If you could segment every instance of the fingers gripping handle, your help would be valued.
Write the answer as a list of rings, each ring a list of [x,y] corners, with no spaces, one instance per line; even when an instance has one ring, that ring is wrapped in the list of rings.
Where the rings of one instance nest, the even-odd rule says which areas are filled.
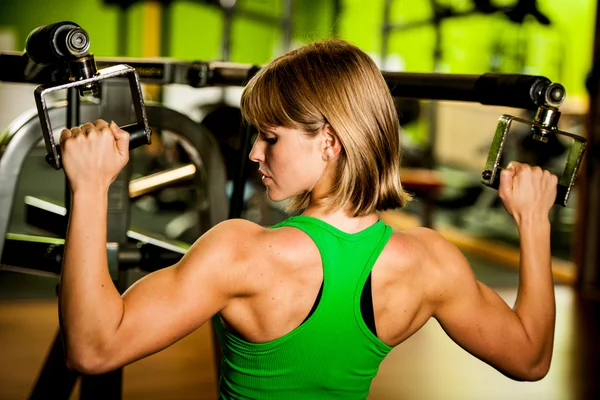
[[[534,122],[508,115],[501,115],[488,154],[482,177],[482,183],[497,190],[500,182],[501,167],[500,163],[512,122],[516,122],[529,127],[532,138],[543,144],[547,143],[549,135],[557,135],[572,142],[566,158],[566,162],[562,174],[558,174],[557,194],[555,204],[566,206],[576,179],[587,145],[587,140],[582,137],[557,129],[556,126],[560,112],[540,106]]]
[[[119,128],[129,133],[129,151],[146,144],[151,144],[150,136],[145,127],[144,124],[128,124],[130,125],[125,125]],[[60,147],[55,146],[55,152],[48,152],[46,155],[46,162],[58,169],[62,168],[62,156]]]
[[[569,196],[570,188],[566,186],[559,183],[557,186],[557,192],[554,204],[560,205],[565,207]],[[500,185],[500,179],[502,172],[503,168],[498,167],[494,176],[491,181],[487,186],[492,188],[498,190]]]

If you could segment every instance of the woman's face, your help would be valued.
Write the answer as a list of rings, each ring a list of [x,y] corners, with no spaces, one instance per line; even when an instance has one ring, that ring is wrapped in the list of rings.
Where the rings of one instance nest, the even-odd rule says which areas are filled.
[[[249,156],[251,160],[258,163],[263,183],[266,187],[269,198],[273,201],[281,201],[313,189],[323,176],[326,164],[323,158],[323,137],[320,133],[312,137],[297,129],[278,127],[274,127],[263,132],[259,132]]]

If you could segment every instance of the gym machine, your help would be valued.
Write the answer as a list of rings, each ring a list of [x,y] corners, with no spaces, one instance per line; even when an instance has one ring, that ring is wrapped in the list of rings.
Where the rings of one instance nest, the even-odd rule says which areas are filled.
[[[123,102],[123,84],[111,86],[107,80],[119,81],[127,77],[134,104],[136,123],[129,127],[137,144],[149,143],[151,126],[180,132],[195,152],[195,163],[132,182],[129,169],[125,169],[110,189],[107,247],[110,272],[119,290],[125,290],[129,284],[126,273],[131,267],[151,271],[173,264],[186,252],[186,247],[129,229],[129,201],[132,197],[190,178],[205,187],[207,207],[203,211],[202,232],[227,218],[225,188],[225,168],[213,138],[187,117],[159,105],[143,104],[139,83],[144,82],[164,85],[178,83],[198,88],[219,85],[241,86],[260,69],[256,66],[218,62],[186,62],[155,60],[94,59],[82,43],[89,40],[87,33],[74,23],[64,22],[40,28],[34,32],[43,38],[41,49],[54,48],[54,59],[36,58],[36,48],[28,46],[25,54],[13,52],[0,53],[0,81],[39,83],[44,85],[35,90],[38,111],[14,122],[0,138],[0,252],[2,264],[18,270],[33,269],[59,275],[65,239],[11,234],[8,229],[18,179],[26,156],[43,136],[45,142],[48,162],[55,168],[60,168],[60,154],[52,136],[54,127],[78,125],[82,121],[90,121],[98,118],[128,120],[131,106]],[[556,204],[566,205],[586,147],[585,139],[559,130],[557,126],[560,115],[558,109],[566,95],[564,87],[538,76],[491,74],[475,75],[424,74],[382,72],[393,96],[422,99],[466,101],[538,110],[534,121],[529,121],[506,115],[501,116],[482,176],[482,183],[497,188],[501,169],[500,160],[506,138],[513,122],[528,124],[533,139],[544,144],[552,134],[566,136],[573,141],[564,171],[559,181]],[[30,397],[68,398],[78,374],[65,368],[59,334]],[[57,235],[64,235],[69,208],[67,195],[64,207],[35,197],[26,199],[30,221]],[[81,398],[121,398],[122,373],[118,371],[100,376],[83,376]],[[243,128],[240,169],[235,179],[228,217],[241,216],[248,154],[252,138],[251,129]],[[68,90],[68,105],[46,105],[44,95],[60,89]],[[77,92],[92,93],[99,97],[100,102],[80,103]],[[66,40],[77,50],[56,46],[57,41],[48,37]],[[34,34],[27,44],[36,42]]]

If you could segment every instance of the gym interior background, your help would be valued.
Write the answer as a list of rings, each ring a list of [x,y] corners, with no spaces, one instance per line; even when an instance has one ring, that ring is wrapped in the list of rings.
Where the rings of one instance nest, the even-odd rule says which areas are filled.
[[[559,128],[590,140],[586,163],[598,162],[597,134],[594,91],[597,2],[590,0],[410,0],[228,0],[180,1],[88,0],[75,3],[65,0],[3,0],[0,6],[0,52],[22,52],[28,34],[38,26],[61,21],[73,21],[89,32],[92,53],[99,59],[108,57],[143,59],[162,57],[186,62],[217,60],[259,65],[290,49],[319,38],[340,37],[357,45],[370,54],[383,70],[427,73],[478,74],[489,72],[541,75],[567,88]],[[591,193],[598,193],[597,175],[583,167],[567,207],[555,207],[553,214],[553,266],[557,295],[557,324],[554,360],[548,377],[537,383],[513,382],[463,351],[448,338],[435,321],[394,350],[373,382],[370,399],[578,399],[599,398],[600,388],[598,381],[600,315],[596,292],[600,265],[597,253],[599,219]],[[406,210],[383,213],[382,218],[397,229],[428,224],[461,248],[471,262],[478,279],[493,287],[510,303],[515,298],[519,252],[516,227],[499,202],[496,191],[481,184],[481,174],[500,114],[508,114],[532,120],[530,111],[462,102],[397,99],[404,153],[403,164],[406,185],[417,197]],[[22,399],[31,393],[57,329],[56,277],[27,274],[3,264],[0,277],[0,399]],[[123,393],[124,399],[216,399],[216,379],[211,328],[207,325],[171,348],[124,368]],[[241,145],[238,106],[240,87],[194,88],[184,85],[143,85],[145,102],[155,102],[186,116],[216,139],[225,161],[226,191],[231,196]],[[189,243],[199,234],[194,224],[203,190],[180,184],[132,199],[132,226],[164,236],[166,240]],[[64,201],[64,176],[43,163],[45,152],[43,142],[30,152],[22,171],[12,211],[9,232],[36,234],[42,232],[26,222],[25,195]],[[155,143],[139,153],[134,173],[139,176],[176,167],[195,157],[174,131],[154,131]],[[35,107],[33,92],[37,84],[0,82],[0,132]],[[565,163],[567,151],[563,142],[556,142],[550,151],[534,149],[524,133],[516,134],[505,150],[505,156],[553,168]],[[268,226],[286,217],[280,205],[269,203],[251,171],[245,189],[243,217]],[[587,286],[581,283],[583,267],[593,272]]]

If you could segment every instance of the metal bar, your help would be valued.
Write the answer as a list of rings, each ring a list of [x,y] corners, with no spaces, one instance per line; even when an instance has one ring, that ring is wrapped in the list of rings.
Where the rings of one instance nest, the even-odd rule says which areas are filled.
[[[80,390],[80,400],[102,400],[111,399],[118,400],[122,399],[123,370],[120,367],[119,369],[100,375],[82,375]]]
[[[381,71],[394,96],[427,99],[478,102],[488,105],[496,105],[520,108],[534,109],[544,104],[544,88],[548,88],[551,83],[547,78],[539,76],[507,74],[495,74],[471,75],[393,72]],[[251,73],[259,68],[253,65],[221,62],[183,62],[164,59],[145,60],[141,59],[110,59],[98,58],[97,65],[101,68],[111,65],[126,64],[136,69],[140,77],[140,82],[166,84],[184,84],[196,87],[204,87],[220,85],[239,86],[244,85]],[[0,53],[0,66],[4,63],[12,64],[14,68],[20,68],[21,55],[16,53]],[[19,82],[27,82],[22,78],[18,78],[19,74],[9,71],[4,75],[0,75],[0,80]]]
[[[210,62],[208,66],[210,78],[207,82],[207,86],[216,85],[225,85],[244,86],[250,76],[257,67],[250,64],[242,64],[227,62]]]
[[[409,73],[387,72],[382,72],[393,96],[400,97],[425,99],[476,102],[487,105],[494,105],[530,109],[535,109],[547,104],[549,92],[557,85],[550,82],[547,78],[540,76],[489,73],[481,75],[444,74],[434,73]],[[557,106],[565,99],[564,87],[560,98],[553,106]]]
[[[60,149],[54,139],[53,130],[48,113],[47,94],[66,89],[71,93],[73,89],[90,84],[96,85],[102,80],[117,77],[127,77],[129,82],[131,97],[137,120],[136,124],[121,127],[131,133],[130,138],[129,150],[151,142],[151,131],[148,125],[141,87],[135,69],[129,66],[122,64],[100,70],[93,77],[58,85],[42,85],[37,87],[34,92],[35,99],[47,152],[46,161],[56,169],[61,169]],[[66,127],[72,128],[79,125],[79,97],[76,92],[69,95]],[[122,107],[128,107],[129,103],[125,103]],[[78,109],[72,109],[75,105]]]
[[[56,335],[39,376],[29,396],[30,400],[46,399],[50,398],[60,400],[68,400],[70,397],[79,374],[75,371],[68,369],[65,362],[63,341],[59,330]]]
[[[37,236],[7,233],[5,240],[6,246],[4,253],[2,253],[0,261],[2,265],[23,268],[31,270],[40,271],[47,276],[58,276],[61,270],[62,256],[64,248],[64,240]]]
[[[6,250],[2,255],[0,262],[0,269],[3,270],[48,277],[60,277],[65,240],[42,236],[8,233],[6,237]],[[179,261],[190,248],[189,244],[161,239],[140,233],[134,230],[127,230],[127,238],[130,243],[123,245],[116,249],[115,243],[106,243],[108,254],[115,254],[114,263],[120,269],[131,269],[136,267],[149,272],[170,266]]]
[[[78,92],[75,87],[69,87],[67,90],[67,100],[66,127],[70,129],[74,127],[79,126],[80,122],[80,100]],[[67,220],[68,220],[71,207],[71,191],[70,184],[65,174],[64,205],[65,204]],[[52,132],[49,134],[53,134]]]
[[[159,190],[167,186],[171,187],[177,184],[177,183],[186,182],[195,178],[196,172],[196,168],[194,164],[187,164],[181,167],[178,167],[133,180],[129,184],[129,197],[132,199],[154,191]]]
[[[30,196],[25,196],[24,200],[25,206],[26,221],[28,225],[34,226],[61,237],[65,237],[67,225],[67,215],[66,208],[62,205],[51,201]]]

